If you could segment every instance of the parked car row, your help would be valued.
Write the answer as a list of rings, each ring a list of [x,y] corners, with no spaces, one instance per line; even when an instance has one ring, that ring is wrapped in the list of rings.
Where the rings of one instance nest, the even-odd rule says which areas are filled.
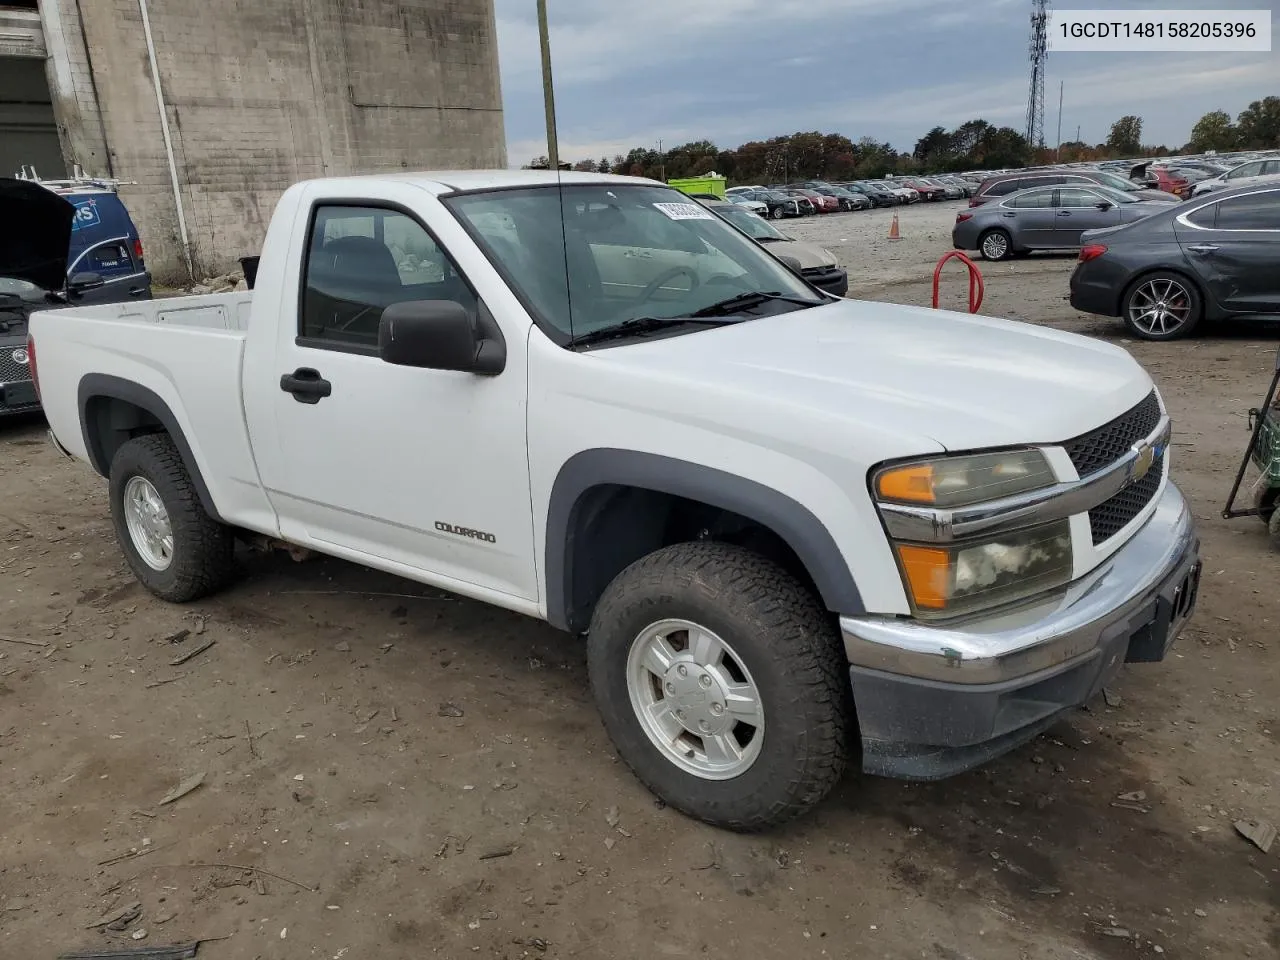
[[[951,239],[957,250],[978,250],[985,259],[998,261],[1040,250],[1078,250],[1078,261],[1070,281],[1070,303],[1083,312],[1122,319],[1131,334],[1144,340],[1172,340],[1192,334],[1202,322],[1235,318],[1280,320],[1280,170],[1280,159],[1253,160],[1212,178],[1208,163],[1165,167],[1147,163],[1135,164],[1131,180],[1101,169],[1066,169],[1012,172],[988,178],[965,210],[958,212]],[[1178,179],[1189,185],[1197,175],[1194,188],[1167,188]]]
[[[955,176],[936,176],[836,182],[813,180],[784,184],[739,186],[727,189],[724,200],[742,205],[772,219],[781,219],[822,213],[847,212],[899,205],[921,201],[956,200],[973,196],[979,186],[979,181]]]

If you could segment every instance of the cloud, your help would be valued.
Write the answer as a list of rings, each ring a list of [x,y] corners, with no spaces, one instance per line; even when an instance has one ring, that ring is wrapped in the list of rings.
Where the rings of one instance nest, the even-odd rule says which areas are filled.
[[[822,130],[886,140],[905,150],[933,126],[953,127],[975,117],[1023,129],[1028,91],[1027,35],[1030,6],[1025,0],[993,0],[963,5],[933,0],[650,0],[644,6],[595,0],[550,0],[551,34],[562,158],[623,154],[632,147],[709,138],[726,147],[801,130]],[[1145,118],[1144,140],[1155,143],[1181,144],[1201,113],[1220,107],[1237,114],[1250,101],[1275,92],[1275,54],[1121,54],[1051,53],[1046,84],[1046,140],[1056,140],[1058,83],[1064,81],[1063,137],[1102,141],[1116,118],[1132,112]],[[510,158],[514,166],[546,152],[535,0],[496,0]],[[1125,7],[1204,6],[1203,0],[1126,0]],[[1056,7],[1097,4],[1061,0]]]

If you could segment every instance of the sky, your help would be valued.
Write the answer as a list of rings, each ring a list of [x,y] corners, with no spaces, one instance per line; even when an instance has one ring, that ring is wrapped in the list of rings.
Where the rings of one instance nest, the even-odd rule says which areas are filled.
[[[596,0],[547,0],[561,159],[571,161],[625,153],[633,146],[675,145],[706,137],[723,147],[811,129],[876,138],[907,152],[933,126],[952,128],[973,118],[1024,129],[1029,81],[1030,0]],[[1050,53],[1046,81],[1046,143],[1057,141],[1059,84],[1065,82],[1061,137],[1102,143],[1113,121],[1130,112],[1144,117],[1143,143],[1182,145],[1198,117],[1215,108],[1237,115],[1251,101],[1280,93],[1280,0],[1124,0],[1120,2],[1061,0],[1053,8],[1206,9],[1271,9],[1274,48],[1268,53]],[[495,0],[509,160],[513,168],[547,152],[535,0]]]

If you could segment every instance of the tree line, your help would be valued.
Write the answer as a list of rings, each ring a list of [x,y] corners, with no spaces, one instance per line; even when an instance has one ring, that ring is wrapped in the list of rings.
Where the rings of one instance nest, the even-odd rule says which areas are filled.
[[[581,160],[561,167],[589,172],[615,173],[664,180],[718,173],[737,183],[768,183],[818,179],[841,181],[910,174],[1021,167],[1031,165],[1219,151],[1280,148],[1280,97],[1270,96],[1252,103],[1233,120],[1226,111],[1216,110],[1202,116],[1193,127],[1190,142],[1178,147],[1142,145],[1142,118],[1134,115],[1123,116],[1112,125],[1106,142],[1094,144],[1068,140],[1058,148],[1033,148],[1019,131],[975,118],[951,130],[938,125],[919,139],[911,152],[900,152],[887,143],[866,136],[855,141],[842,134],[812,131],[749,142],[726,150],[707,140],[692,141],[665,151],[637,146],[624,155]],[[528,169],[546,169],[550,165],[544,155],[525,165]]]

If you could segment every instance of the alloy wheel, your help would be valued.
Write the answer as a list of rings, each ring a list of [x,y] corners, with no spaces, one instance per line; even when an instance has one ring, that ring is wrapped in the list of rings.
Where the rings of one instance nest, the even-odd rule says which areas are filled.
[[[1146,282],[1136,288],[1130,296],[1127,310],[1130,323],[1139,330],[1156,337],[1164,337],[1176,331],[1186,323],[1193,309],[1191,296],[1185,287],[1172,278],[1160,277]]]
[[[633,641],[627,663],[627,686],[631,705],[651,743],[673,764],[705,780],[727,780],[742,774],[758,759],[763,741],[765,720],[761,693],[742,660],[731,645],[711,631],[691,621],[671,619],[648,625]]]

